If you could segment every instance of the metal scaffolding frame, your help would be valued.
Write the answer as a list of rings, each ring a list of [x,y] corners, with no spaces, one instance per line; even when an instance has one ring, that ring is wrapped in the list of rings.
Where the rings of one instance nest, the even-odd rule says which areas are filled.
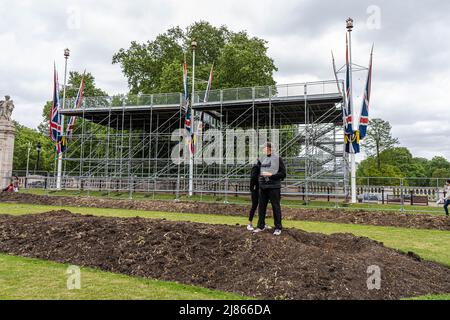
[[[179,93],[147,95],[121,95],[109,97],[86,97],[79,109],[71,109],[72,103],[67,103],[62,115],[79,117],[63,160],[62,188],[114,191],[174,193],[179,196],[188,192],[189,162],[180,163],[172,160],[173,147],[180,141],[174,140],[174,131],[184,132],[183,96]],[[282,191],[286,195],[315,197],[331,193],[337,196],[346,196],[348,192],[348,166],[343,145],[342,106],[344,101],[343,82],[332,80],[308,83],[214,90],[210,91],[209,102],[203,102],[204,91],[197,91],[192,105],[197,114],[204,113],[205,131],[213,129],[220,133],[222,145],[227,146],[225,135],[233,129],[252,130],[258,139],[263,139],[267,132],[272,140],[279,136],[278,152],[285,160],[288,172]],[[197,147],[195,156],[194,189],[197,194],[212,194],[247,193],[249,171],[254,158],[243,161],[228,162],[226,150],[219,152],[220,162],[206,164],[203,158],[204,147]],[[49,188],[55,187],[56,180],[49,179]],[[260,146],[265,141],[257,141]]]

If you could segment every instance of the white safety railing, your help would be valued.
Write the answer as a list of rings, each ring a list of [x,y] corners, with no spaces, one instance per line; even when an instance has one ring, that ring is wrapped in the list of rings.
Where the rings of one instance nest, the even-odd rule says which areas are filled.
[[[306,95],[310,97],[321,95],[340,95],[339,87],[341,83],[334,80],[327,81],[312,82],[267,86],[247,87],[212,90],[210,92],[207,104],[240,102],[244,101],[263,100],[271,100],[295,98],[302,98]],[[143,106],[179,106],[184,100],[182,93],[156,93],[158,94],[123,95],[92,97],[85,97],[81,106],[82,109],[102,108],[120,108],[130,106],[136,107]],[[205,91],[200,90],[196,92],[194,99],[194,105],[199,104],[204,105],[204,99]],[[73,109],[75,105],[73,97],[66,104],[66,109]]]

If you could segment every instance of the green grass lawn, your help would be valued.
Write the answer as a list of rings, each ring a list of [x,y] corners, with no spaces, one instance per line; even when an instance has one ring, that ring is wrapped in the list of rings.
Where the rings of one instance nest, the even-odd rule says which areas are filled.
[[[46,261],[0,254],[0,300],[49,299],[86,299],[90,300],[97,299],[146,299],[157,300],[180,299],[199,299],[204,300],[218,299],[222,300],[239,299],[246,299],[245,297],[235,294],[211,290],[205,288],[171,282],[147,279],[111,273],[88,268],[81,268],[81,288],[77,290],[67,290],[67,283],[68,276],[66,273],[68,265]]]
[[[431,295],[416,297],[411,298],[407,299],[403,299],[406,300],[450,300],[450,294],[446,295]]]
[[[328,234],[337,233],[351,233],[358,236],[364,236],[384,243],[386,246],[400,250],[404,252],[412,251],[421,256],[422,258],[450,266],[450,231],[415,229],[391,227],[373,226],[332,223],[328,222],[292,221],[284,221],[285,227],[292,228],[298,228],[310,232],[316,232]],[[104,216],[127,217],[164,218],[168,220],[179,221],[187,221],[212,224],[245,225],[247,219],[244,217],[238,217],[218,215],[173,213],[117,209],[109,209],[74,207],[66,207],[0,203],[0,214],[12,214],[16,215],[38,213],[60,209],[67,209],[74,213],[89,214]],[[445,298],[450,298],[450,295],[439,296],[423,297],[424,299]],[[268,223],[273,223],[269,219]]]
[[[450,266],[450,231],[431,230],[376,226],[345,224],[326,222],[298,221],[292,221],[286,220],[284,223],[285,227],[298,228],[310,232],[316,232],[328,234],[335,233],[351,233],[360,236],[365,236],[378,241],[383,242],[386,246],[404,251],[404,252],[413,251],[426,259],[434,261]],[[224,224],[233,225],[237,224],[245,225],[248,220],[244,217],[240,217],[219,215],[199,214],[178,213],[158,212],[134,210],[75,207],[66,207],[4,203],[0,203],[0,214],[18,214],[40,213],[53,210],[66,209],[75,213],[99,215],[104,216],[127,217],[164,218],[168,220],[179,221],[178,220],[212,224]],[[269,218],[268,222],[272,223]]]
[[[311,200],[308,205],[304,205],[302,200],[288,199],[282,199],[282,204],[290,207],[313,208],[339,208],[349,210],[360,210],[358,209],[384,211],[401,212],[401,206],[393,204],[374,204],[370,203],[344,204],[340,199],[337,203],[333,197],[328,201]],[[64,190],[58,191],[54,190],[34,189],[29,189],[21,192],[43,195],[51,195],[72,196],[77,195],[81,196],[104,197],[115,199],[130,199],[130,193],[126,192],[83,191],[69,190]],[[210,195],[195,195],[192,197],[181,195],[178,200],[187,201],[215,202],[222,203],[226,200],[228,203],[237,204],[250,204],[250,197],[240,196],[229,195],[226,199],[223,195],[214,196]],[[436,207],[432,206],[411,206],[406,204],[404,207],[404,213],[414,213],[418,214],[423,213],[441,215],[445,214],[441,206]],[[169,201],[177,198],[174,194],[137,193],[132,193],[132,198],[138,200],[164,200]]]

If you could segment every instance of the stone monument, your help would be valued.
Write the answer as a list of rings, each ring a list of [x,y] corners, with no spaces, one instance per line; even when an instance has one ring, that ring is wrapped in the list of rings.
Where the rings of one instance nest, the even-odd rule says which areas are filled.
[[[13,162],[14,142],[15,138],[15,127],[11,119],[11,115],[14,108],[13,102],[10,98],[10,96],[5,96],[5,100],[0,100],[0,188],[2,189],[6,187],[10,182],[11,176],[12,174]]]

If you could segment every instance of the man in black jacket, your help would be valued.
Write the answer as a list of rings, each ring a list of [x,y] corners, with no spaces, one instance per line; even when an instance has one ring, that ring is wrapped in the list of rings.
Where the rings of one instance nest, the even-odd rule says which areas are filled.
[[[266,143],[263,151],[266,156],[261,163],[259,181],[260,192],[259,201],[259,214],[258,227],[253,231],[257,233],[265,230],[265,219],[268,202],[270,201],[272,206],[275,225],[274,235],[278,236],[281,234],[282,226],[282,218],[280,201],[281,199],[281,181],[286,178],[286,169],[282,158],[272,153],[272,147],[271,143]]]

